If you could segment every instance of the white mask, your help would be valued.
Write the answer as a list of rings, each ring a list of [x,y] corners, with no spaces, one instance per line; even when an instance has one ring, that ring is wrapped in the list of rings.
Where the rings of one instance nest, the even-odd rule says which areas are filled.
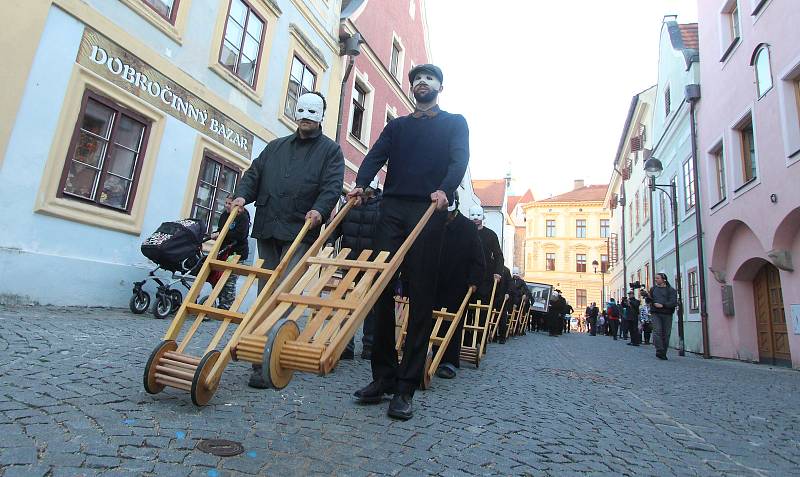
[[[469,212],[471,221],[472,220],[481,220],[481,222],[484,218],[483,209],[481,208],[471,208]]]
[[[412,87],[416,87],[419,83],[425,83],[430,89],[435,91],[439,91],[441,87],[441,83],[436,77],[433,73],[425,71],[421,71],[414,76],[414,80],[412,83]]]
[[[309,93],[305,93],[298,98],[295,114],[295,120],[305,119],[321,123],[323,118],[324,103],[321,97],[315,94]]]

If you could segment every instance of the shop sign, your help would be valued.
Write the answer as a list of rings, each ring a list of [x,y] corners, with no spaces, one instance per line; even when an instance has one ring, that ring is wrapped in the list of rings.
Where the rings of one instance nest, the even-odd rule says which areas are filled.
[[[141,99],[214,139],[224,146],[248,159],[252,157],[253,133],[158,71],[108,38],[90,28],[86,28],[81,43],[76,62]]]

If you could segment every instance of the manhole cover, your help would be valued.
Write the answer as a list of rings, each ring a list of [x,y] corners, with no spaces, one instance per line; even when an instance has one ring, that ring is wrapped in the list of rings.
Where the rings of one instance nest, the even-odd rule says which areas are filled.
[[[196,448],[202,451],[216,456],[227,457],[234,456],[240,454],[244,451],[244,447],[239,443],[234,441],[218,439],[209,439],[205,440],[201,440],[197,445]]]

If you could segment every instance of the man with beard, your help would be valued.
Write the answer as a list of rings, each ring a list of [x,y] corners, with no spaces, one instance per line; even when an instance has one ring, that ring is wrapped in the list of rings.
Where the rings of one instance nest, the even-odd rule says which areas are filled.
[[[437,105],[438,95],[442,90],[443,75],[441,69],[432,64],[423,64],[410,69],[409,77],[416,102],[415,113],[389,121],[361,165],[356,180],[356,186],[347,196],[362,199],[367,185],[385,164],[387,169],[380,220],[375,239],[377,249],[394,253],[412,231],[433,201],[436,205],[436,210],[408,252],[402,266],[402,273],[409,285],[410,312],[402,361],[399,365],[395,345],[395,325],[393,289],[390,285],[382,292],[374,308],[376,315],[375,334],[371,359],[373,382],[354,393],[360,403],[379,404],[385,394],[394,394],[387,412],[390,417],[406,420],[413,416],[411,399],[422,377],[432,325],[432,313],[436,294],[438,267],[447,213],[446,209],[465,174],[469,158],[468,126],[463,116],[442,111]]]
[[[445,227],[444,242],[440,260],[437,298],[435,309],[445,308],[452,313],[457,313],[468,287],[474,293],[484,274],[484,258],[477,230],[473,223],[458,211],[458,196],[456,192],[454,204],[450,207]],[[464,317],[462,316],[458,323],[454,334],[445,352],[436,373],[440,378],[451,379],[456,376],[456,368],[459,368]],[[452,322],[444,323],[439,336],[444,336]]]
[[[344,175],[344,160],[340,145],[323,135],[321,126],[326,105],[323,96],[316,92],[302,94],[298,99],[295,114],[298,127],[294,134],[271,141],[254,161],[237,184],[232,205],[242,208],[247,203],[255,202],[256,209],[251,236],[257,239],[258,256],[264,260],[263,267],[274,270],[302,228],[306,220],[310,220],[312,227],[294,253],[286,269],[291,270],[306,252],[319,233],[318,227],[331,213],[341,193]],[[248,386],[264,389],[268,386],[261,371],[261,365],[254,364]],[[259,292],[266,280],[259,280]]]

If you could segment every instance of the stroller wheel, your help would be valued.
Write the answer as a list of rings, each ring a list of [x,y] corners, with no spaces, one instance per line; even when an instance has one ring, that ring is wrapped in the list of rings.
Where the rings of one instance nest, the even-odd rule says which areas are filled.
[[[162,319],[166,318],[169,314],[172,308],[172,301],[169,294],[157,293],[154,305],[152,311],[153,315],[158,319]]]
[[[149,308],[151,299],[149,294],[146,291],[140,290],[134,292],[129,302],[129,307],[132,313],[137,314],[141,314],[145,312]]]
[[[169,294],[171,301],[171,308],[170,313],[175,313],[180,307],[183,301],[183,297],[181,292],[176,289],[171,289]]]

